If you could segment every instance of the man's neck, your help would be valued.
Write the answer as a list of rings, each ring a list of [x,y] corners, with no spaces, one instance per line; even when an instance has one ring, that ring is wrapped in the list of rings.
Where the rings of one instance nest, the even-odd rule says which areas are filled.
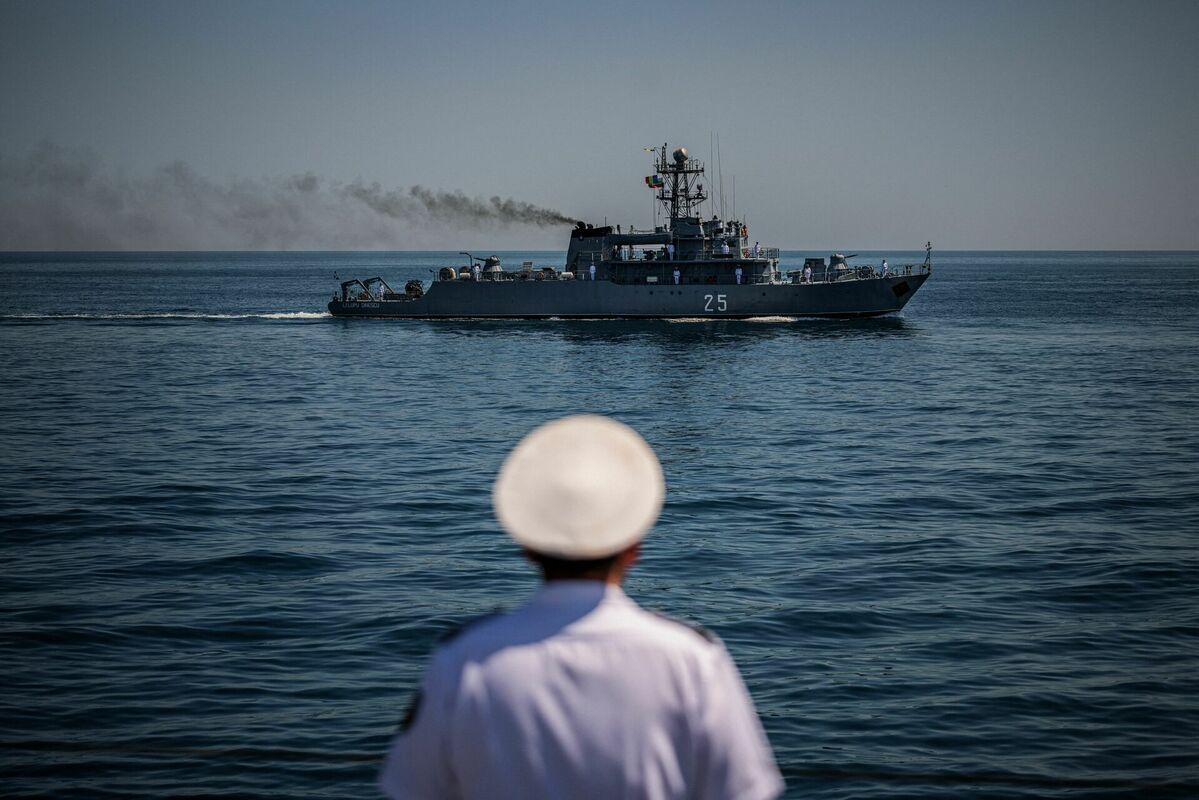
[[[624,576],[622,571],[613,570],[606,574],[598,575],[546,576],[543,572],[542,579],[543,584],[550,584],[567,581],[585,581],[598,583],[620,587],[622,585]]]

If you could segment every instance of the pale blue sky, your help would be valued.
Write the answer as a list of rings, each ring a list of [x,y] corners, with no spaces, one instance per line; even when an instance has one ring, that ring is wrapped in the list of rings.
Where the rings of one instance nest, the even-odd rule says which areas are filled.
[[[738,209],[764,244],[809,248],[916,249],[927,239],[945,249],[1199,249],[1199,2],[589,2],[252,2],[4,2],[0,3],[0,158],[20,159],[43,141],[91,150],[106,169],[134,180],[178,159],[216,183],[314,173],[326,181],[377,181],[387,188],[420,185],[484,196],[507,195],[597,222],[650,223],[647,144],[685,144],[706,160],[712,133],[720,135],[727,206],[734,174]],[[497,245],[561,248],[563,232],[530,228],[497,232]],[[458,248],[452,230],[395,240],[394,244]],[[18,196],[0,210],[19,217]]]

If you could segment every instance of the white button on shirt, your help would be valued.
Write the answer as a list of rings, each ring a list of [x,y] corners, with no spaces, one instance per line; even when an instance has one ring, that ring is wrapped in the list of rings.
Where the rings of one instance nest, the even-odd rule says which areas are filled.
[[[749,695],[725,647],[686,626],[642,610],[617,587],[596,581],[551,581],[515,612],[476,622],[437,650],[426,672],[418,708],[408,728],[395,739],[379,779],[388,797],[434,800],[445,798],[512,800],[520,799],[765,800],[781,793],[783,784]]]

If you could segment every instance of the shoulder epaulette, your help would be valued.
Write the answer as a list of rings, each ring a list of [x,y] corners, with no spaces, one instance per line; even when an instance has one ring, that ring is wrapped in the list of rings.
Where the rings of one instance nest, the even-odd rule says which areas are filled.
[[[418,690],[413,696],[404,714],[398,727],[398,731],[402,733],[408,730],[414,723],[422,702],[423,694]]]
[[[701,625],[676,618],[656,610],[650,609],[650,613],[661,619],[668,621],[686,628],[695,633],[708,642],[714,643],[719,641],[718,637],[711,631]]]
[[[471,618],[459,625],[444,632],[439,638],[439,643],[444,644],[452,641],[457,638],[465,632],[483,622],[503,614],[504,610],[498,608],[491,612]]]

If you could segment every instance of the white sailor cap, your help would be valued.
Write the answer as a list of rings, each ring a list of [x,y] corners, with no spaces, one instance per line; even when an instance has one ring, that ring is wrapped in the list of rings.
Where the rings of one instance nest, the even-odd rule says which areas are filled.
[[[627,425],[603,416],[583,415],[561,418],[542,425],[523,438],[506,459],[495,482],[493,500],[497,518],[507,533],[520,544],[543,555],[576,560],[601,558],[613,555],[640,540],[654,524],[662,507],[665,488],[664,477],[657,456],[643,438]]]

